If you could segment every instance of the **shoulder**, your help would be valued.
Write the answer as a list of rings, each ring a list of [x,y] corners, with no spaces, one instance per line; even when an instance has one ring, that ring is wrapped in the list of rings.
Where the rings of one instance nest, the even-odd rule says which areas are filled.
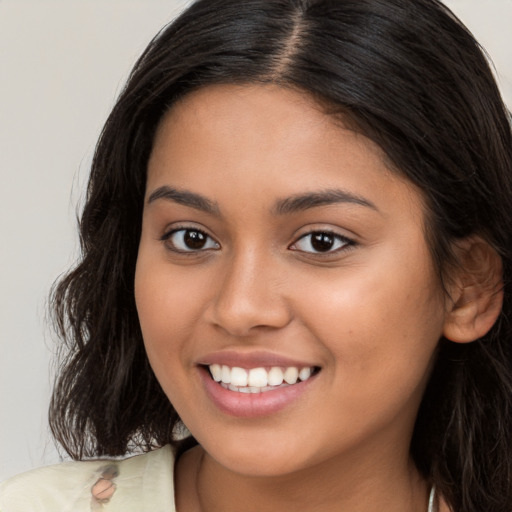
[[[149,511],[153,512],[174,511],[173,469],[174,458],[170,445],[154,451],[122,460],[93,460],[77,462],[68,462],[36,469],[13,477],[0,485],[0,512],[91,512],[91,510],[102,510],[109,512]],[[114,491],[108,503],[100,498],[95,499],[92,494],[92,488],[101,480],[100,485],[105,482],[105,478]]]

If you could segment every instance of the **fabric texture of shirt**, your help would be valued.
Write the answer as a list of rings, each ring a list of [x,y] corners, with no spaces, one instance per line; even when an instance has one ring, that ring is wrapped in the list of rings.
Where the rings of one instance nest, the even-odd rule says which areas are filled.
[[[122,460],[102,460],[71,462],[66,462],[29,471],[16,476],[0,484],[0,512],[176,512],[174,497],[173,478],[174,456],[170,445],[154,451]],[[92,490],[101,479],[100,486],[105,483],[109,486],[111,482],[115,490],[108,501],[94,498]]]

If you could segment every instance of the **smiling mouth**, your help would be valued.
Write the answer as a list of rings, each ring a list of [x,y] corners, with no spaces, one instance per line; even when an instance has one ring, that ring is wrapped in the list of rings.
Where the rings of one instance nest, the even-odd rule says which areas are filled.
[[[276,366],[267,368],[261,367],[246,369],[240,367],[215,364],[206,366],[212,379],[225,389],[240,393],[249,393],[253,394],[262,393],[292,386],[306,381],[320,372],[320,368],[315,366],[305,367],[294,367],[296,366],[282,367]]]

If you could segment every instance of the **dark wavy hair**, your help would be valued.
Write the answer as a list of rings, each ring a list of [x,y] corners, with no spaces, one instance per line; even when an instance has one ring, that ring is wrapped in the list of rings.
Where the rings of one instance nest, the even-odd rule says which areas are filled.
[[[168,443],[180,446],[175,434],[181,420],[154,377],[145,353],[134,300],[134,276],[140,232],[148,160],[157,126],[172,104],[191,91],[213,84],[271,83],[307,92],[333,115],[340,115],[382,148],[394,169],[422,191],[426,204],[427,240],[440,277],[445,275],[454,258],[450,249],[454,241],[477,233],[493,247],[503,260],[504,302],[500,317],[489,333],[471,344],[457,344],[440,339],[437,361],[421,405],[410,450],[418,469],[434,484],[455,512],[510,512],[512,508],[512,328],[511,324],[512,226],[512,139],[509,113],[503,103],[482,49],[461,22],[439,0],[198,0],[154,38],[136,64],[105,125],[97,145],[80,226],[82,255],[78,265],[53,288],[51,299],[56,327],[64,342],[61,365],[50,409],[50,424],[55,438],[73,458],[122,454],[139,449],[146,451]]]

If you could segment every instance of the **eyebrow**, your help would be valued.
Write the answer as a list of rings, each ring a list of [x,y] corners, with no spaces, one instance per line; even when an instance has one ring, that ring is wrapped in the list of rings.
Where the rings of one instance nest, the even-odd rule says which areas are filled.
[[[341,203],[348,203],[370,208],[378,212],[378,208],[372,202],[365,198],[341,189],[328,189],[322,191],[312,192],[300,194],[287,198],[278,201],[274,208],[274,213],[278,215],[285,215],[305,210],[316,207]]]
[[[378,212],[378,208],[370,201],[365,198],[341,189],[329,189],[321,191],[309,192],[278,200],[271,211],[276,215],[286,215],[321,206],[343,203],[348,203],[370,208]],[[170,201],[205,212],[212,215],[220,216],[220,209],[217,203],[199,194],[185,190],[181,190],[168,186],[161,186],[153,191],[150,195],[147,201],[148,205],[160,199],[164,199]]]
[[[201,195],[185,190],[180,190],[167,186],[161,186],[153,191],[150,195],[147,201],[148,205],[159,199],[163,199],[196,209],[215,216],[220,216],[220,210],[217,203],[210,200]]]

